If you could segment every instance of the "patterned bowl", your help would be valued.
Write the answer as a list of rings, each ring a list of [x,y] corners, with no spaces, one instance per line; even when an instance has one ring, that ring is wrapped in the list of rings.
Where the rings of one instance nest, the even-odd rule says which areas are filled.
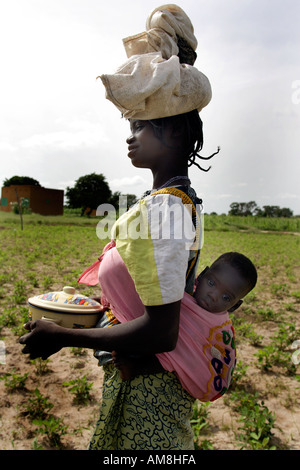
[[[73,287],[65,286],[62,291],[56,292],[51,292],[35,296],[28,299],[28,303],[30,315],[29,314],[30,320],[35,320],[40,319],[54,322],[64,327],[71,328],[91,328],[95,326],[102,313],[103,308],[101,304],[92,299],[77,293]]]

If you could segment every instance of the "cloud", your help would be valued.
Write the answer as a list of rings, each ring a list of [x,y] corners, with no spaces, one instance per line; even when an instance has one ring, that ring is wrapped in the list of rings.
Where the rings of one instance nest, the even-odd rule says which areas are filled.
[[[18,174],[31,176],[38,180],[48,182],[52,188],[72,187],[79,176],[94,172],[104,174],[112,190],[140,195],[152,185],[151,172],[144,173],[133,167],[128,159],[125,140],[128,135],[128,124],[105,97],[105,93],[98,75],[111,72],[127,59],[121,39],[144,30],[146,17],[157,4],[152,0],[148,3],[132,0],[129,6],[119,0],[115,0],[114,7],[119,14],[112,19],[111,6],[98,0],[43,0],[14,0],[1,4],[0,27],[0,40],[5,45],[0,52],[2,68],[0,95],[1,106],[0,121],[0,154],[2,179]],[[231,202],[255,200],[259,205],[268,204],[287,205],[299,214],[298,180],[299,170],[299,119],[300,115],[299,92],[300,73],[299,58],[299,20],[300,2],[276,0],[247,0],[214,0],[213,2],[182,0],[182,7],[192,19],[199,44],[196,65],[211,81],[214,99],[200,114],[204,124],[204,154],[209,155],[220,144],[222,153],[213,159],[212,170],[206,175],[192,167],[189,172],[193,185],[209,211],[227,211]]]
[[[60,189],[64,189],[64,190],[68,187],[74,187],[75,185],[75,180],[61,180],[63,181],[58,181],[57,184],[57,188]]]
[[[281,193],[277,196],[281,199],[300,199],[300,194],[285,193]]]
[[[50,146],[59,149],[66,149],[85,146],[86,147],[93,147],[98,145],[103,142],[107,142],[107,138],[101,129],[98,123],[93,123],[85,121],[80,121],[72,122],[67,125],[61,120],[57,118],[56,123],[67,129],[44,133],[40,133],[32,135],[29,137],[21,140],[20,145],[23,148],[49,147]]]
[[[128,187],[145,184],[147,182],[143,178],[137,175],[136,176],[130,177],[126,177],[114,179],[110,181],[109,182],[109,183],[113,188]]]
[[[219,194],[213,194],[209,196],[211,200],[227,199],[235,197],[237,197],[232,194],[228,193],[223,193]]]
[[[89,143],[86,133],[82,133],[80,132],[76,134],[64,131],[60,131],[44,134],[36,134],[29,137],[25,139],[20,142],[20,146],[24,148],[43,147],[47,146],[51,146],[59,148],[64,148],[75,147]]]
[[[8,142],[0,142],[0,152],[13,152],[17,150],[17,147],[13,145]]]

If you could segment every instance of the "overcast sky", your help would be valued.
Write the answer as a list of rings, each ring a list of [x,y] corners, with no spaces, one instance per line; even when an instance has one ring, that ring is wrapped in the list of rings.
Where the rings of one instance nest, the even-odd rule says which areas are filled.
[[[121,38],[144,31],[147,16],[154,8],[163,4],[152,0],[115,0],[111,2],[99,0],[0,0],[0,182],[15,175],[35,177],[44,187],[63,189],[74,184],[79,177],[94,172],[104,174],[112,190],[140,195],[152,185],[151,171],[132,167],[127,155],[126,138],[129,134],[129,126],[112,103],[105,99],[105,92],[101,81],[95,78],[102,73],[111,73],[127,59]],[[201,154],[208,155],[221,146],[221,153],[213,159],[209,174],[191,166],[189,175],[198,194],[204,200],[206,212],[228,212],[231,203],[255,200],[258,205],[277,205],[291,208],[295,214],[300,214],[300,137],[300,2],[295,0],[182,0],[175,3],[186,11],[193,23],[198,42],[196,67],[209,77],[213,91],[212,101],[200,114],[204,124],[204,146]]]

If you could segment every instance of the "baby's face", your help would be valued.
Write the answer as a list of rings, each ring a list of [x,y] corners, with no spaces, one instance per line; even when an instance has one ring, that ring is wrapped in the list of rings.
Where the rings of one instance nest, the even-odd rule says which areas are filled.
[[[235,268],[227,264],[221,263],[210,269],[198,280],[198,284],[194,295],[197,302],[201,307],[210,312],[215,313],[221,313],[227,311],[231,308],[249,292],[248,284],[240,275]]]

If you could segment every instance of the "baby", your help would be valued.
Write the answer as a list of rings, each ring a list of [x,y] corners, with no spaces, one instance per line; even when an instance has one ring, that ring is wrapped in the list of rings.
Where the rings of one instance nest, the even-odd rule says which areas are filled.
[[[214,380],[218,379],[215,386],[216,391],[225,375],[224,370],[235,354],[234,335],[228,328],[230,321],[228,313],[237,309],[243,302],[243,298],[255,287],[257,279],[257,271],[252,262],[245,256],[236,252],[229,252],[220,256],[210,267],[206,267],[196,280],[193,298],[186,293],[182,301],[182,310],[188,312],[184,317],[189,317],[189,305],[189,296],[196,304],[194,311],[199,313],[203,321],[200,325],[201,330],[198,341],[205,355],[205,360],[198,361],[200,365],[197,371],[198,375],[203,372],[203,367],[211,367],[215,375]],[[147,374],[161,372],[166,369],[162,365],[162,355],[150,356],[125,356],[113,350],[113,362],[119,370],[122,380],[128,380],[139,374]],[[223,334],[223,345],[218,339]],[[191,323],[195,317],[190,316]],[[208,349],[211,353],[208,359]],[[197,327],[199,326],[199,317]]]
[[[210,312],[215,314],[219,314],[225,311],[232,312],[238,308],[242,303],[245,296],[255,287],[257,279],[257,272],[255,267],[251,261],[245,256],[239,253],[233,252],[222,254],[210,267],[206,267],[204,271],[199,275],[196,281],[196,287],[194,292],[194,296],[197,302],[201,307]]]

